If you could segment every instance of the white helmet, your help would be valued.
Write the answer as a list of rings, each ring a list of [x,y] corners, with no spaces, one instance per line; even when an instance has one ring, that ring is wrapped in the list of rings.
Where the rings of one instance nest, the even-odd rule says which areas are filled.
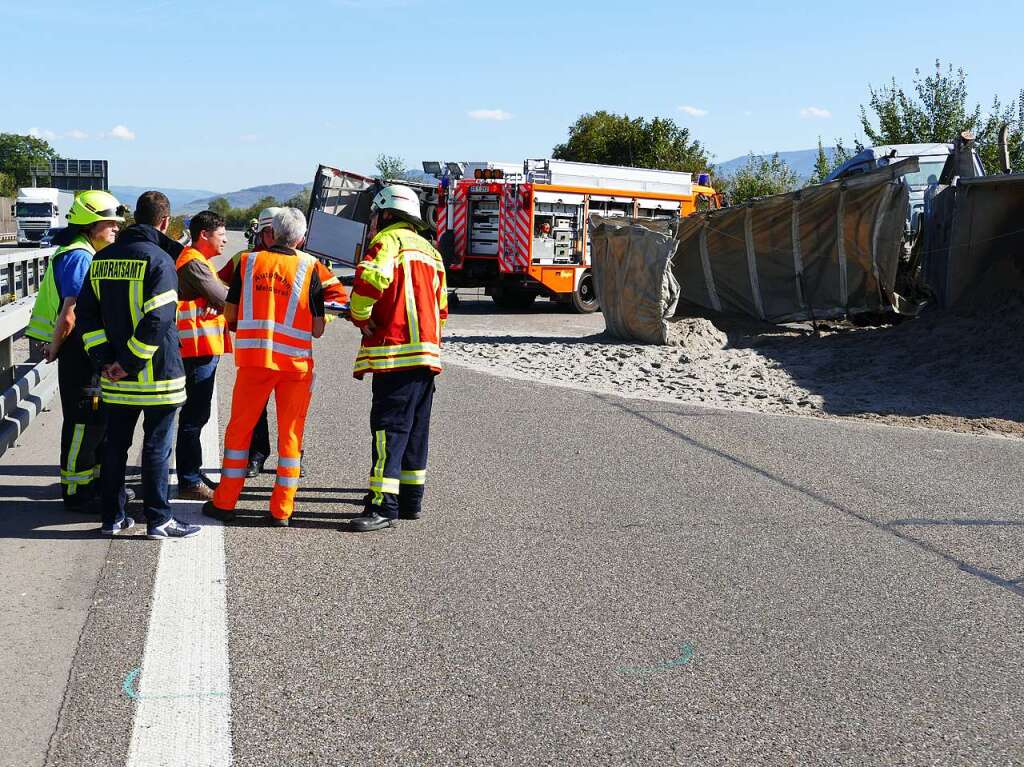
[[[282,209],[281,207],[270,207],[260,210],[256,231],[259,232],[271,226],[274,218]]]
[[[380,210],[392,210],[402,218],[418,228],[425,228],[426,224],[422,218],[420,198],[411,188],[401,185],[389,185],[380,190],[374,198],[371,204],[371,211]]]

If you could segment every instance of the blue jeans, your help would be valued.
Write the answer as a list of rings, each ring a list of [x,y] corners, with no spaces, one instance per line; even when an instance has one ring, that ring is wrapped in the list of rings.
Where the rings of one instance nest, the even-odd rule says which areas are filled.
[[[202,483],[201,471],[202,457],[201,434],[210,417],[213,396],[215,396],[215,376],[220,356],[205,356],[184,359],[186,378],[186,401],[179,415],[176,452],[176,463],[179,486],[193,486]]]
[[[172,517],[168,494],[168,476],[177,407],[168,406],[137,407],[107,404],[107,433],[101,477],[103,526],[109,528],[125,518],[125,496],[122,490],[124,484],[128,452],[132,444],[134,432],[139,416],[143,415],[142,484],[144,509],[147,521],[151,527],[162,524]]]

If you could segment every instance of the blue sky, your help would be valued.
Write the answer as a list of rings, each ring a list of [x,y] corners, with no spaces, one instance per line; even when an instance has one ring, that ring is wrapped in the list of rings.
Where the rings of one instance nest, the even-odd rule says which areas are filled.
[[[296,2],[243,2],[239,0],[142,0],[104,5],[73,0],[2,0],[0,27],[5,28],[4,58],[14,91],[0,115],[0,131],[44,134],[63,156],[110,159],[111,183],[211,189],[221,192],[263,183],[311,180],[317,162],[369,172],[378,153],[400,154],[415,168],[422,159],[509,160],[546,156],[580,114],[602,108],[632,115],[672,117],[692,130],[720,161],[753,151],[802,149],[856,135],[858,105],[866,101],[868,84],[883,84],[893,75],[909,87],[915,67],[929,68],[936,57],[967,68],[972,98],[986,104],[997,94],[1006,102],[1023,87],[1018,47],[1000,42],[1000,29],[1021,29],[1024,11],[1007,3],[979,0],[968,7],[945,0],[931,1],[916,21],[918,4],[867,1],[833,8],[818,2],[587,2],[466,2],[454,0],[303,0]],[[945,20],[970,13],[969,33],[958,35]]]

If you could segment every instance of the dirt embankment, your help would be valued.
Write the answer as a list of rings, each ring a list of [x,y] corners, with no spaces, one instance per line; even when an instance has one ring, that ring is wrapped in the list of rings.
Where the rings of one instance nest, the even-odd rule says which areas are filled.
[[[935,313],[891,327],[858,328],[845,323],[821,322],[818,337],[803,328],[777,328],[701,318],[681,319],[675,330],[680,345],[660,347],[623,343],[603,333],[573,337],[565,335],[452,333],[445,338],[445,359],[502,374],[641,397],[666,398],[730,409],[854,418],[959,431],[1024,437],[1024,304],[1016,302],[1001,311],[970,314]]]

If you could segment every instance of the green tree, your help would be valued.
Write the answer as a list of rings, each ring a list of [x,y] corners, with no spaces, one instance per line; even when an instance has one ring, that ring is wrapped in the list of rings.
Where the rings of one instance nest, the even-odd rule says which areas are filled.
[[[583,115],[570,127],[567,141],[554,147],[552,155],[555,159],[603,164],[693,172],[702,171],[710,167],[710,157],[706,149],[697,140],[692,140],[688,129],[667,118],[656,117],[650,120],[614,114],[601,110]]]
[[[304,189],[294,195],[285,202],[284,205],[290,207],[294,207],[305,213],[309,206],[311,195],[311,188],[302,188]]]
[[[1004,124],[1008,126],[1008,141],[1010,168],[1016,172],[1024,171],[1024,89],[1015,100],[1003,106],[998,97],[994,97],[992,105],[978,133],[976,146],[987,173],[995,174],[1000,172],[998,137],[999,131]]]
[[[5,173],[0,173],[0,197],[14,197],[17,193],[17,187],[12,175]]]
[[[407,167],[405,159],[400,156],[395,155],[379,154],[376,159],[376,168],[378,172],[378,177],[382,180],[403,180],[407,178]]]
[[[869,86],[869,104],[860,108],[860,122],[865,135],[873,145],[912,143],[949,143],[961,132],[967,130],[977,132],[981,124],[981,106],[969,106],[965,70],[947,65],[944,71],[940,60],[936,60],[934,73],[924,77],[919,69],[915,70],[912,92],[908,94],[892,77],[890,85],[875,89]],[[868,116],[868,107],[874,113],[873,118]]]
[[[225,197],[218,197],[211,200],[207,205],[207,209],[225,218],[227,217],[228,212],[232,209],[230,204]]]
[[[55,159],[59,156],[46,140],[32,136],[7,133],[0,133],[0,172],[12,177],[15,187],[31,186],[32,180],[31,168],[48,167],[50,159]]]
[[[760,157],[750,154],[746,163],[730,176],[716,179],[716,189],[726,198],[728,205],[741,205],[755,198],[764,197],[793,191],[799,187],[800,180],[796,173],[776,153],[769,157]]]

